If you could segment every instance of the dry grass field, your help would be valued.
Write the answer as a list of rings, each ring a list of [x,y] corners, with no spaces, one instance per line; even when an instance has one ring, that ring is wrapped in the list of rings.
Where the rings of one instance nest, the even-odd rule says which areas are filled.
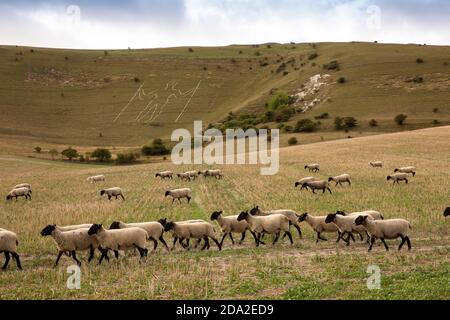
[[[162,181],[154,178],[154,172],[165,169],[177,171],[203,168],[198,166],[176,167],[170,162],[122,167],[116,166],[84,165],[34,159],[9,155],[0,155],[0,194],[5,195],[16,183],[29,182],[34,190],[32,201],[0,202],[0,226],[15,231],[19,237],[24,270],[19,273],[11,263],[8,271],[0,273],[0,299],[266,299],[450,299],[450,219],[442,217],[443,208],[449,206],[450,174],[450,127],[436,128],[343,140],[285,148],[280,151],[280,173],[274,176],[260,176],[258,166],[223,166],[225,178],[221,180],[206,180],[202,178],[194,182]],[[115,220],[132,221],[149,221],[165,217],[176,220],[198,218],[207,219],[214,210],[223,210],[227,216],[250,208],[254,205],[267,209],[287,208],[320,216],[337,210],[354,211],[368,209],[380,210],[388,218],[406,218],[412,223],[411,237],[413,246],[412,252],[396,250],[397,241],[388,241],[392,249],[387,253],[379,242],[369,254],[366,244],[359,242],[349,247],[334,242],[335,235],[326,235],[331,241],[315,244],[313,233],[307,225],[303,226],[304,238],[300,239],[293,229],[295,245],[291,246],[286,242],[255,248],[249,234],[243,245],[232,246],[228,238],[221,253],[213,246],[209,252],[175,250],[169,254],[160,247],[141,264],[134,253],[99,266],[95,260],[89,266],[86,261],[87,253],[83,254],[81,290],[68,290],[66,286],[67,275],[66,268],[73,263],[69,257],[63,257],[58,268],[52,268],[57,251],[52,239],[39,236],[40,230],[48,224],[110,223]],[[353,187],[332,187],[333,194],[317,195],[293,188],[295,180],[309,175],[302,167],[309,162],[320,162],[322,170],[316,176],[324,178],[348,172],[353,178]],[[385,179],[396,166],[416,165],[418,173],[407,185],[394,186]],[[191,204],[172,204],[163,196],[166,189],[191,186],[194,195]],[[381,290],[368,290],[366,285],[368,265],[378,265],[381,269]],[[124,189],[126,201],[109,201],[99,196],[100,188],[118,186]],[[86,177],[94,174],[106,174],[107,182],[95,185],[87,184]],[[384,169],[374,169],[368,166],[370,160],[381,160],[386,164]]]

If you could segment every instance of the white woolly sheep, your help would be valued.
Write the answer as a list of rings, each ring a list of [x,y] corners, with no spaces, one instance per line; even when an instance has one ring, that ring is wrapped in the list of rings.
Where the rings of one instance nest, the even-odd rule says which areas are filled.
[[[317,179],[314,177],[306,177],[304,178],[303,178],[299,180],[295,183],[295,185],[296,189],[298,186],[302,186],[304,183],[309,182],[315,181]]]
[[[177,177],[181,180],[191,181],[191,178],[189,174],[187,173],[179,173],[178,172]]]
[[[408,174],[404,173],[394,173],[394,174],[387,176],[387,181],[392,180],[393,180],[393,184],[398,183],[396,184],[400,184],[399,181],[405,181],[405,184],[408,184]]]
[[[196,180],[198,177],[198,172],[196,171],[188,171],[184,173],[184,174],[188,175],[191,180]]]
[[[95,175],[97,176],[92,176],[87,178],[86,180],[91,183],[101,182],[105,182],[106,181],[106,177],[103,175]]]
[[[257,241],[256,246],[258,247],[261,241],[261,237],[263,233],[268,234],[274,234],[275,238],[272,244],[275,245],[279,238],[281,232],[288,236],[292,246],[293,242],[292,236],[289,229],[290,225],[290,221],[285,215],[281,214],[275,214],[267,216],[254,216],[247,211],[241,213],[238,217],[238,221],[246,220],[249,224],[250,228],[257,236]]]
[[[445,216],[443,217],[447,217],[450,216],[450,207],[447,207],[444,211],[443,215]]]
[[[179,224],[183,224],[200,223],[208,223],[204,220],[200,219],[196,219],[192,220],[188,220],[176,222]],[[165,219],[159,219],[158,221],[165,229],[166,224],[169,222],[166,217]],[[186,244],[183,243],[183,240],[180,240],[180,244],[181,243],[183,247],[189,247],[189,243],[190,241],[188,238],[186,241]],[[198,239],[197,244],[196,242],[195,248],[197,248],[200,243],[202,239]]]
[[[406,242],[408,246],[408,251],[412,249],[410,239],[408,235],[409,229],[411,229],[411,225],[407,220],[401,219],[379,220],[371,220],[366,216],[360,216],[355,220],[355,224],[364,226],[367,230],[371,237],[370,245],[368,251],[371,251],[376,239],[380,239],[383,243],[388,252],[389,248],[384,239],[396,239],[400,237],[402,240],[398,248],[400,251],[405,242]]]
[[[203,174],[204,177],[215,177],[217,179],[222,179],[223,177],[222,171],[218,169],[214,169],[216,170],[211,170],[199,171],[198,174]]]
[[[238,215],[228,216],[222,216],[223,211],[217,212],[217,211],[212,213],[211,218],[212,221],[216,220],[220,227],[223,234],[220,244],[223,245],[224,240],[228,234],[234,246],[235,243],[231,233],[240,233],[242,236],[239,244],[242,244],[245,238],[247,231],[250,231],[254,238],[255,242],[257,242],[256,234],[252,231],[251,231],[247,221],[243,220],[241,221],[237,221]]]
[[[395,173],[400,172],[398,173],[403,173],[412,174],[413,178],[415,176],[416,172],[416,168],[412,166],[407,166],[409,167],[396,168],[394,171]]]
[[[26,188],[30,189],[30,190],[32,189],[30,184],[26,183],[24,183],[16,185],[13,189]]]
[[[216,238],[215,235],[215,231],[213,225],[207,222],[190,223],[168,222],[165,224],[164,231],[167,232],[171,232],[174,239],[172,250],[174,249],[177,242],[179,239],[181,244],[185,249],[189,249],[189,242],[186,247],[182,242],[183,240],[196,239],[203,239],[205,242],[205,244],[201,250],[210,249],[209,241],[209,237],[215,242],[221,252],[222,246]]]
[[[161,180],[168,179],[173,179],[173,172],[171,171],[162,171],[164,172],[159,172],[155,174],[155,178],[160,176]]]
[[[104,251],[100,260],[100,264],[103,257],[106,257],[109,249],[114,252],[116,259],[119,259],[119,250],[126,250],[137,249],[140,255],[141,261],[148,254],[148,250],[144,247],[148,238],[148,233],[144,229],[140,228],[132,227],[124,229],[110,230],[105,230],[102,224],[93,224],[91,228],[88,230],[88,234],[94,238],[96,238]]]
[[[292,210],[285,209],[277,210],[264,211],[260,210],[259,206],[256,206],[250,210],[250,214],[252,215],[261,216],[267,216],[275,214],[282,214],[288,218],[290,222],[295,228],[298,232],[300,238],[302,238],[302,234],[300,224],[298,220],[298,213]]]
[[[355,216],[344,216],[338,213],[331,213],[325,218],[325,223],[329,224],[334,223],[338,227],[341,234],[342,239],[350,246],[350,237],[354,241],[353,233],[359,234],[363,240],[362,234],[367,235],[367,241],[369,241],[369,236],[366,230],[363,226],[357,226],[355,223]],[[373,218],[369,215],[365,215],[369,219],[373,220]],[[345,240],[343,237],[348,233],[348,238]]]
[[[4,253],[5,258],[5,262],[1,270],[5,270],[8,266],[10,260],[10,256],[12,256],[16,262],[18,270],[23,270],[20,262],[20,258],[17,251],[17,247],[19,243],[18,240],[17,235],[13,232],[4,229],[0,229],[0,253]]]
[[[100,191],[100,195],[103,196],[105,193],[108,197],[108,200],[111,200],[112,197],[115,197],[116,201],[117,200],[119,196],[124,200],[125,200],[125,198],[123,194],[122,189],[118,187],[113,187],[115,188],[104,189]]]
[[[343,211],[336,211],[337,215],[338,214],[349,216],[357,217],[361,215],[369,215],[375,220],[382,220],[384,219],[384,215],[381,213],[377,211],[373,210],[367,210],[359,212],[346,213]]]
[[[122,229],[135,227],[144,229],[147,232],[149,239],[153,241],[154,245],[154,250],[156,250],[158,244],[157,239],[164,245],[167,250],[169,250],[169,248],[163,237],[164,229],[163,225],[159,222],[153,222],[131,223],[125,223],[121,221],[114,221],[111,225],[109,229],[111,230],[116,229]]]
[[[192,193],[191,189],[187,188],[182,188],[184,189],[177,189],[166,191],[165,196],[165,197],[170,196],[172,197],[172,205],[177,198],[179,202],[181,205],[181,200],[182,198],[186,198],[189,204],[192,197]]]
[[[310,165],[305,165],[304,169],[306,170],[307,168],[310,172],[313,171],[311,172],[316,172],[320,171],[320,165],[318,164],[308,164]]]
[[[12,200],[14,197],[16,200],[17,202],[18,197],[25,197],[26,201],[27,199],[31,200],[32,190],[26,187],[22,187],[20,188],[14,189],[10,191],[6,197],[6,200]]]
[[[349,174],[344,174],[337,176],[333,177],[329,177],[328,182],[334,181],[337,184],[334,186],[339,186],[337,185],[343,186],[341,185],[345,182],[349,184],[350,187],[351,183],[350,177],[351,178]]]
[[[79,266],[82,263],[77,259],[76,254],[77,251],[83,251],[90,250],[88,261],[89,263],[94,256],[95,249],[98,249],[102,254],[102,258],[106,251],[99,246],[99,241],[88,234],[89,229],[85,228],[68,231],[62,231],[57,225],[53,224],[45,227],[41,232],[41,236],[51,236],[54,240],[58,247],[59,251],[56,261],[54,265],[56,267],[61,257],[64,253],[69,254],[74,259]],[[104,257],[109,260],[108,256]]]
[[[331,190],[329,186],[330,186],[329,182],[325,181],[326,180],[322,180],[320,181],[316,181],[306,182],[302,185],[301,190],[305,188],[308,189],[308,187],[311,189],[314,194],[315,194],[315,190],[322,190],[324,194],[326,191],[327,190],[332,194]]]
[[[369,166],[370,165],[374,168],[383,168],[383,163],[380,161],[372,161],[374,162],[369,162]]]
[[[316,244],[320,240],[325,241],[329,241],[320,234],[324,232],[329,233],[334,233],[334,232],[338,233],[338,237],[336,243],[343,239],[340,231],[335,224],[327,224],[325,221],[327,216],[313,216],[307,213],[303,213],[303,214],[299,216],[298,221],[301,222],[305,222],[317,233]]]

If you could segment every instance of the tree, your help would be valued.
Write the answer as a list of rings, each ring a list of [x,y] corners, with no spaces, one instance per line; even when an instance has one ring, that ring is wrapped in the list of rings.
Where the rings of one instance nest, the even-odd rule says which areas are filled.
[[[166,147],[161,139],[155,139],[152,144],[151,146],[146,146],[148,145],[142,147],[141,150],[142,155],[149,157],[150,156],[165,155],[170,154],[170,150]]]
[[[354,128],[358,126],[357,120],[353,117],[346,117],[342,120],[344,120],[344,123],[345,129],[349,129]]]
[[[312,120],[308,119],[303,119],[298,121],[295,127],[295,132],[312,132],[316,131],[317,125]]]
[[[407,118],[407,115],[403,114],[398,114],[394,119],[395,122],[399,125],[403,125]]]
[[[298,141],[296,137],[292,137],[288,140],[288,144],[291,145],[297,145],[298,143]]]
[[[123,164],[129,164],[136,163],[139,156],[133,153],[124,153],[126,154],[119,153],[121,154],[117,154],[117,157],[115,161],[117,165],[118,164],[120,165]]]
[[[95,158],[101,162],[107,161],[111,159],[112,158],[112,154],[111,153],[108,149],[103,148],[99,148],[92,152],[91,157]]]
[[[334,121],[334,125],[336,130],[342,130],[343,128],[343,118],[339,117],[336,117]]]
[[[38,146],[34,148],[35,152],[37,153],[41,153],[42,149],[42,148]]]
[[[372,127],[377,127],[378,126],[378,122],[374,119],[373,119],[369,121],[369,125]]]
[[[54,159],[59,153],[56,149],[52,149],[50,150],[49,151],[50,156],[51,155],[53,161]]]
[[[61,154],[65,157],[69,159],[70,161],[78,156],[78,154],[77,150],[72,148],[73,147],[69,147],[69,148],[62,151]]]

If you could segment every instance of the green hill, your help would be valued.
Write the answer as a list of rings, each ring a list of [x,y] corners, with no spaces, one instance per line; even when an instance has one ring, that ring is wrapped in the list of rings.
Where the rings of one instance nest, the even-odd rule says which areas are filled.
[[[0,139],[3,152],[18,153],[30,150],[32,145],[51,146],[73,145],[83,147],[99,146],[132,147],[140,146],[157,137],[169,139],[173,128],[191,128],[194,120],[203,120],[205,126],[226,118],[229,112],[262,116],[267,110],[266,104],[274,93],[284,91],[293,95],[311,88],[311,77],[321,74],[323,84],[295,105],[297,111],[314,101],[314,106],[305,113],[298,112],[284,124],[294,126],[299,119],[316,117],[324,113],[329,113],[329,119],[320,120],[317,132],[310,134],[284,134],[283,143],[291,136],[297,136],[301,143],[388,132],[421,128],[450,123],[450,47],[361,43],[321,43],[317,44],[284,44],[233,46],[214,48],[178,48],[112,51],[66,50],[0,46]],[[359,124],[354,133],[336,132],[333,123],[336,116],[357,118]],[[408,115],[405,125],[400,127],[392,120],[399,112]],[[326,70],[323,65],[337,60],[338,69]],[[258,123],[275,129],[279,123]],[[368,126],[371,119],[378,121],[379,127]],[[338,83],[338,79],[344,77],[346,83]]]

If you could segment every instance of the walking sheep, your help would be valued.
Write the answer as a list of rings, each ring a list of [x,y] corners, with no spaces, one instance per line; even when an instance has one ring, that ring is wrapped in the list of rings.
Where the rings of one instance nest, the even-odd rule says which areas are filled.
[[[4,253],[5,258],[5,262],[1,270],[5,270],[8,266],[11,255],[16,262],[18,270],[22,270],[21,261],[20,263],[20,258],[17,252],[17,247],[19,243],[18,240],[17,235],[13,232],[4,229],[0,229],[0,253]]]
[[[328,182],[324,180],[320,180],[322,181],[317,181],[305,182],[302,186],[300,190],[305,189],[305,188],[308,189],[308,187],[311,189],[314,194],[316,193],[315,190],[322,190],[324,194],[325,193],[327,189],[332,195],[331,189],[329,187],[329,182]]]
[[[125,201],[125,198],[121,189],[122,188],[116,187],[112,188],[106,189],[100,191],[100,194],[102,197],[105,193],[108,197],[108,200],[111,200],[112,197],[115,197],[116,201],[117,200],[119,196]]]
[[[182,198],[186,198],[189,204],[192,197],[192,193],[191,189],[187,188],[182,188],[184,189],[177,189],[166,191],[165,196],[165,197],[170,196],[172,197],[172,205],[177,198],[179,202],[181,205],[181,200]]]
[[[106,181],[106,177],[103,175],[95,175],[97,176],[92,176],[87,178],[86,180],[91,183],[104,182]]]
[[[162,179],[160,180],[169,179],[173,179],[173,172],[171,171],[162,171],[164,172],[159,172],[155,174],[155,178],[159,177]]]
[[[383,163],[380,161],[372,161],[374,162],[369,162],[369,166],[370,165],[374,168],[383,168]]]
[[[400,172],[398,173],[403,173],[412,174],[413,178],[415,176],[416,172],[416,168],[412,166],[407,166],[409,167],[396,168],[394,171],[395,173]]]
[[[313,216],[307,213],[303,213],[303,214],[299,216],[298,221],[301,222],[305,222],[317,233],[316,244],[320,240],[325,241],[329,241],[320,234],[324,232],[330,233],[334,232],[338,233],[338,237],[336,243],[343,239],[340,231],[338,227],[334,224],[327,224],[325,221],[327,216]]]
[[[118,229],[123,229],[130,228],[134,227],[141,228],[147,232],[149,239],[153,241],[154,245],[154,250],[156,250],[158,244],[157,239],[164,245],[167,250],[169,250],[169,248],[163,237],[164,229],[163,225],[159,222],[153,222],[131,223],[125,223],[121,221],[114,221],[111,225],[109,229],[111,230]]]
[[[365,227],[371,237],[370,245],[368,251],[371,251],[376,239],[380,239],[383,243],[387,252],[389,248],[384,239],[395,239],[400,237],[402,240],[398,248],[400,251],[405,242],[406,242],[408,246],[408,250],[411,250],[411,244],[408,232],[411,227],[410,223],[406,220],[402,219],[378,220],[372,220],[366,216],[359,216],[355,221],[355,225],[361,225]]]
[[[443,217],[447,217],[450,216],[450,207],[447,207],[444,211],[443,215],[445,216]]]
[[[245,238],[247,231],[250,231],[254,238],[255,242],[257,242],[256,234],[251,230],[248,224],[245,220],[237,221],[238,215],[228,216],[222,216],[223,211],[217,212],[217,211],[212,213],[211,218],[212,221],[216,220],[222,230],[223,236],[220,242],[221,246],[223,246],[223,242],[227,235],[229,236],[231,240],[233,245],[235,244],[232,233],[240,233],[242,236],[239,244],[242,244]]]
[[[308,164],[310,165],[305,165],[304,169],[306,170],[307,169],[311,172],[319,172],[320,170],[320,165],[318,164]]]
[[[191,181],[191,176],[187,173],[178,173],[177,176],[180,180]]]
[[[215,242],[221,252],[222,248],[221,243],[217,240],[215,236],[215,232],[214,228],[212,224],[206,222],[190,223],[166,222],[164,230],[166,232],[172,232],[174,240],[172,250],[174,249],[178,239],[182,245],[186,249],[188,249],[189,243],[185,246],[182,242],[183,240],[196,239],[203,239],[205,242],[205,244],[201,250],[210,249],[209,238],[210,238]]]
[[[223,174],[222,174],[221,170],[217,169],[213,170],[210,170],[198,171],[198,175],[202,175],[206,178],[207,177],[215,177],[217,179],[221,179],[223,178]]]
[[[344,182],[348,183],[349,186],[351,186],[350,174],[343,174],[338,176],[333,177],[329,177],[328,182],[334,181],[337,184],[334,186],[338,186],[339,184],[341,187]]]
[[[346,242],[348,247],[350,244],[350,237],[354,241],[353,233],[359,234],[362,240],[363,238],[362,234],[367,235],[367,243],[369,240],[369,236],[366,230],[363,226],[357,226],[355,223],[355,216],[344,216],[340,214],[334,213],[330,213],[326,218],[324,222],[328,224],[333,223],[338,227],[341,234],[342,239]],[[344,238],[343,238],[347,233],[348,237],[345,241]],[[370,219],[374,219],[370,215],[366,215]]]
[[[396,184],[400,184],[399,181],[405,181],[405,184],[408,184],[408,175],[405,173],[395,173],[387,177],[387,181],[392,180],[393,180],[393,184],[398,183]]]
[[[302,234],[300,226],[300,224],[298,221],[298,213],[292,210],[287,210],[285,209],[279,210],[263,211],[259,209],[259,205],[250,210],[250,214],[252,215],[261,216],[267,216],[275,214],[281,214],[287,217],[292,225],[295,227],[298,232],[300,238],[302,238]]]
[[[29,199],[30,200],[31,200],[32,190],[26,187],[22,187],[20,188],[14,189],[10,191],[6,197],[6,200],[12,200],[14,197],[16,200],[17,202],[18,197],[25,197],[25,200]]]
[[[311,182],[316,180],[316,178],[312,177],[307,177],[303,178],[299,180],[295,183],[295,188],[299,187],[297,186],[302,186],[303,184],[307,182]]]

